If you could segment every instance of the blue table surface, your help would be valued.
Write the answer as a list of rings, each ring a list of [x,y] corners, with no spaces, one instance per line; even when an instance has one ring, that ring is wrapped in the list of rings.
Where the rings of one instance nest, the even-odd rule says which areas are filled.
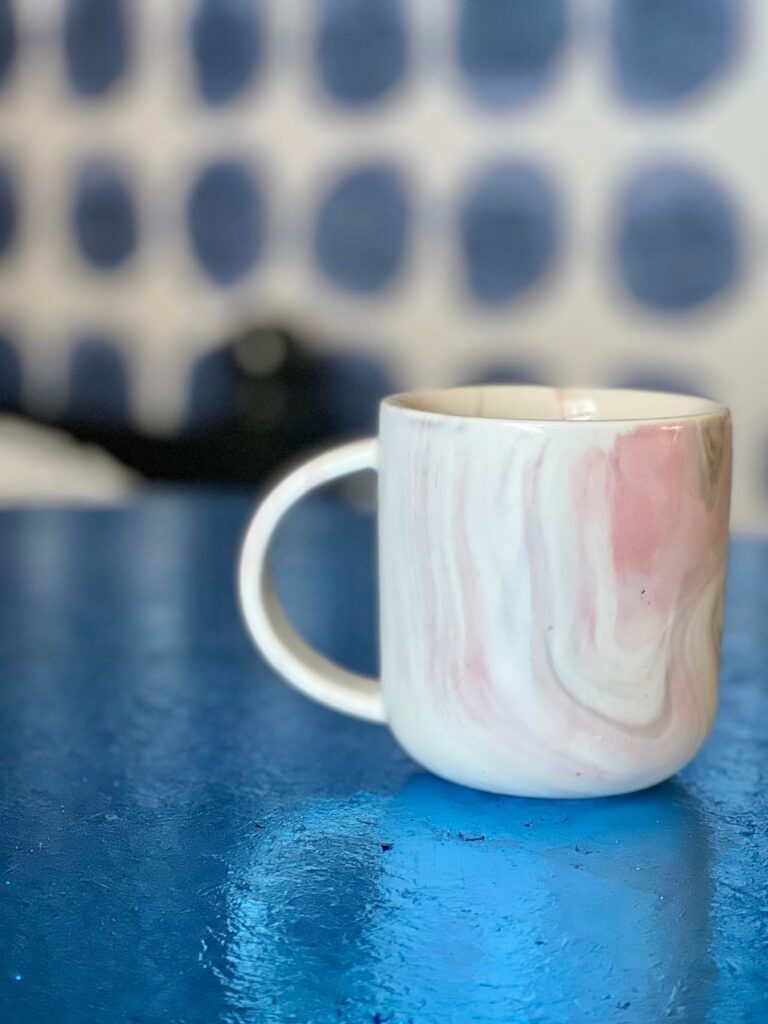
[[[243,494],[169,492],[116,509],[15,511],[0,514],[0,1023],[5,1024],[212,1024],[216,1022],[546,1022],[764,1022],[768,1008],[768,542],[741,539],[733,543],[719,718],[713,735],[695,762],[672,781],[635,796],[578,802],[500,798],[441,782],[412,763],[383,728],[343,718],[312,704],[279,682],[250,646],[236,612],[232,566],[250,502]],[[373,521],[330,497],[308,501],[286,521],[275,554],[280,589],[297,624],[321,648],[359,670],[376,668]]]

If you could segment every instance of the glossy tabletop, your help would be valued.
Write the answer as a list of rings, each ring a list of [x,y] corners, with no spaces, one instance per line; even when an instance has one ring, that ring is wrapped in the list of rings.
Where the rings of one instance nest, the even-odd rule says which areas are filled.
[[[152,496],[115,510],[44,510],[0,514],[0,1021],[10,1024],[256,1024],[288,1021],[441,1024],[543,1022],[763,1022],[768,1013],[768,541],[739,540],[733,543],[719,718],[713,735],[696,761],[674,780],[636,796],[576,802],[499,798],[441,782],[410,762],[383,728],[346,719],[313,705],[276,680],[249,645],[234,606],[233,564],[250,501],[241,495],[176,493]],[[322,649],[358,669],[375,669],[373,521],[332,498],[307,501],[286,523],[275,553],[280,588],[297,625]]]

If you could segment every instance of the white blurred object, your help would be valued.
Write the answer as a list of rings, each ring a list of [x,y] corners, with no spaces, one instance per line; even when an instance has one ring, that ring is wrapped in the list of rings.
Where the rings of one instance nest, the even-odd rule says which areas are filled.
[[[12,416],[0,416],[0,505],[70,502],[106,504],[121,500],[140,486],[140,478],[98,447],[76,441],[62,431],[31,424]]]

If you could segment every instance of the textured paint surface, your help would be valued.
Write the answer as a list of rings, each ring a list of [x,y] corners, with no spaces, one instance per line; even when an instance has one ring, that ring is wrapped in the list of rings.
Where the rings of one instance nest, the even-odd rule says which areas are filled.
[[[718,1024],[767,1019],[768,989],[760,953],[766,946],[768,743],[768,543],[739,540],[732,551],[721,714],[703,754],[674,781],[635,796],[576,803],[493,797],[436,780],[409,762],[386,731],[334,715],[294,694],[262,666],[237,620],[232,583],[237,541],[253,502],[245,497],[205,499],[169,495],[110,512],[45,511],[0,514],[0,934],[0,1020],[28,1024],[240,1024],[409,1022],[413,1024],[594,1024],[643,1024],[670,1019]],[[311,500],[287,522],[276,553],[277,575],[288,607],[312,641],[359,670],[375,671],[372,523],[331,501]]]
[[[384,403],[379,458],[381,511],[383,692],[389,722],[406,749],[423,764],[449,779],[494,791],[533,796],[594,796],[626,791],[663,780],[688,761],[704,740],[714,714],[730,487],[730,428],[725,416],[663,424],[520,422],[424,416]]]

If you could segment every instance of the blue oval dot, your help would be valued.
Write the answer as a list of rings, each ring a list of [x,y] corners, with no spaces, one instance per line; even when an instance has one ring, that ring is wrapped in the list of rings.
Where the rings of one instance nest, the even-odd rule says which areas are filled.
[[[194,429],[225,421],[234,414],[235,406],[237,379],[230,350],[226,348],[207,353],[198,359],[193,367],[190,379],[188,407],[188,426]]]
[[[232,284],[248,272],[260,257],[264,245],[265,215],[263,201],[252,176],[246,167],[234,160],[221,160],[210,164],[199,175],[193,186],[188,203],[188,222],[192,247],[200,264],[211,279],[222,286]]]
[[[361,355],[346,353],[330,355],[323,360],[320,367],[320,380],[322,400],[327,410],[326,419],[331,434],[349,434],[374,431],[377,423],[379,406],[382,399],[396,390],[391,378],[378,361]]]
[[[79,94],[86,97],[99,97],[106,93],[125,73],[130,57],[127,19],[123,0],[67,0],[64,24],[64,43],[65,59],[72,88]]]
[[[459,213],[459,233],[467,286],[478,302],[493,306],[513,300],[537,283],[551,267],[557,247],[557,205],[553,187],[541,173],[528,165],[507,163],[491,167],[474,184]]]
[[[96,424],[107,427],[125,426],[129,419],[129,396],[127,376],[123,360],[113,340],[100,335],[85,335],[74,345],[70,365],[70,389],[65,418],[76,422]]]
[[[0,408],[6,411],[16,411],[21,407],[22,375],[21,363],[16,347],[8,337],[0,334]]]
[[[716,296],[735,281],[739,268],[739,243],[736,216],[730,202],[718,185],[697,171],[672,164],[645,169],[630,182],[622,201],[618,237],[619,265],[626,287],[637,300],[661,311],[672,312],[692,308]]]
[[[15,59],[17,44],[17,39],[12,0],[0,0],[0,87],[4,84],[10,73]]]
[[[706,397],[706,391],[696,384],[694,380],[685,373],[675,370],[653,367],[640,367],[629,369],[617,378],[616,385],[623,388],[668,392],[680,394],[696,395]]]
[[[258,15],[258,0],[200,0],[191,27],[191,40],[194,69],[199,93],[206,102],[212,105],[224,104],[246,87],[253,77],[261,61],[263,48],[261,26]]]
[[[740,5],[730,0],[614,0],[612,27],[615,78],[619,89],[630,102],[641,105],[653,105],[673,102],[685,96],[722,72],[735,56]]]
[[[504,384],[534,384],[539,385],[545,383],[544,378],[534,367],[526,363],[514,362],[508,363],[493,363],[479,368],[468,374],[460,382],[467,385]]]
[[[566,0],[503,0],[461,0],[457,46],[459,67],[474,98],[485,106],[496,108],[508,108],[524,102],[536,95],[548,84],[566,37]]]
[[[8,168],[0,166],[0,258],[4,255],[11,246],[16,235],[18,218],[15,191],[15,185],[13,176]]]
[[[372,165],[357,169],[345,175],[332,189],[322,204],[317,217],[314,242],[315,258],[322,273],[338,287],[356,293],[371,292],[383,288],[391,282],[403,259],[407,240],[409,211],[405,185],[398,171],[385,165]]]
[[[380,99],[399,81],[405,72],[407,60],[407,39],[401,0],[322,0],[316,47],[316,59],[321,80],[326,90],[337,102],[352,106],[364,105]]]
[[[73,222],[76,241],[84,258],[98,268],[108,270],[121,266],[133,253],[137,244],[138,227],[133,198],[127,183],[118,169],[110,164],[93,161],[81,170],[76,183],[73,207]]]

